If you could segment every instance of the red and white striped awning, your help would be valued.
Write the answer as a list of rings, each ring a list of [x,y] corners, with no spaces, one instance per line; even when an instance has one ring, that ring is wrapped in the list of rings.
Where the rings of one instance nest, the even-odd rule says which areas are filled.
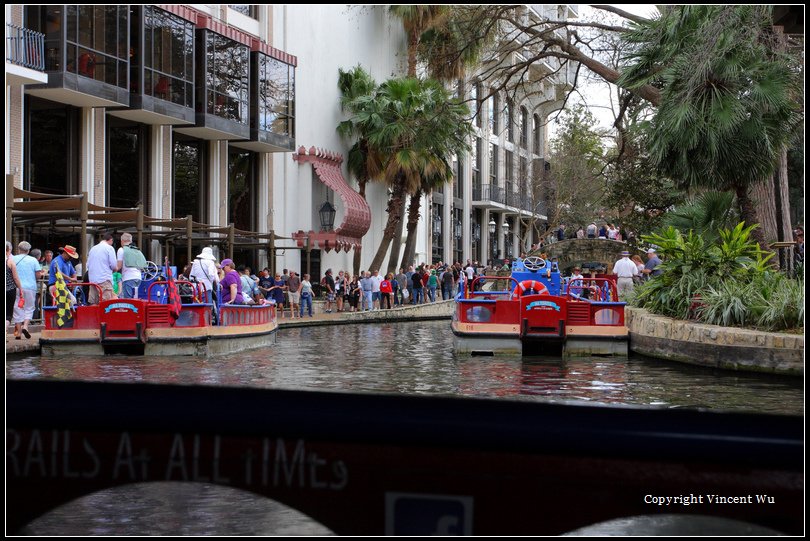
[[[361,245],[363,236],[368,232],[371,222],[371,212],[368,204],[363,197],[348,185],[342,173],[341,166],[344,158],[341,154],[311,147],[308,153],[302,145],[292,157],[298,164],[311,163],[316,174],[320,181],[339,195],[345,212],[342,223],[332,231],[326,231],[316,232],[311,230],[307,232],[300,230],[291,234],[300,247],[304,247],[308,238],[312,249],[319,248],[328,251],[332,249],[348,251],[353,248]]]

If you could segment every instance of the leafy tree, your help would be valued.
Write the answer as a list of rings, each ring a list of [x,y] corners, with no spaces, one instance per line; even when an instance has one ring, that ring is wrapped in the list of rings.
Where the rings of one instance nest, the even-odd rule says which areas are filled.
[[[800,117],[796,102],[797,84],[788,59],[774,51],[769,42],[772,34],[769,8],[761,6],[681,6],[665,11],[662,17],[638,24],[633,32],[626,34],[626,39],[637,47],[628,57],[628,67],[617,82],[631,89],[652,84],[662,86],[660,103],[650,127],[650,157],[661,172],[677,180],[686,188],[698,186],[733,191],[736,195],[742,216],[749,225],[758,223],[757,210],[748,193],[752,186],[774,174],[780,157]],[[765,239],[759,230],[754,230],[755,238],[765,247]]]
[[[348,169],[358,179],[359,195],[365,199],[366,184],[371,177],[370,170],[378,172],[379,168],[376,157],[369,154],[369,145],[362,126],[350,120],[345,120],[339,124],[337,130],[339,134],[345,138],[356,139],[348,153],[347,160]],[[360,98],[371,97],[377,86],[373,78],[359,66],[347,71],[339,69],[338,86],[341,92],[341,111],[353,113],[361,111],[366,102]],[[362,245],[355,248],[353,263],[353,271],[355,275],[359,274],[362,251]]]
[[[344,131],[354,131],[360,139],[367,141],[367,153],[364,163],[370,179],[383,181],[390,187],[391,193],[387,207],[388,218],[381,243],[370,265],[370,269],[379,269],[387,252],[402,217],[405,196],[418,190],[423,182],[445,182],[453,177],[449,160],[450,156],[467,149],[467,142],[472,130],[466,119],[469,114],[468,108],[456,100],[436,81],[403,78],[388,80],[368,95],[361,95],[345,103],[345,108],[352,116],[343,127]]]
[[[544,183],[549,226],[554,229],[559,223],[585,225],[602,214],[606,187],[605,180],[601,173],[606,163],[601,138],[603,134],[596,128],[596,119],[583,105],[577,105],[572,109],[565,111],[560,120],[560,128],[550,144],[550,157],[551,171]]]
[[[734,204],[734,195],[730,192],[720,192],[710,191],[701,194],[690,200],[687,204],[680,206],[667,214],[664,218],[664,224],[675,228],[681,231],[693,231],[703,238],[709,240],[717,238],[720,230],[731,228],[740,220]]]

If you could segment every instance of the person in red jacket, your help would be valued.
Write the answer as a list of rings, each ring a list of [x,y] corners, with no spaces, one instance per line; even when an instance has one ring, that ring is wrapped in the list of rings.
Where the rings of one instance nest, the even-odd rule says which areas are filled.
[[[392,305],[391,300],[393,290],[391,282],[393,276],[390,272],[384,278],[380,285],[380,291],[381,297],[380,304],[380,308],[384,308],[382,307],[387,304],[386,308],[390,309]]]

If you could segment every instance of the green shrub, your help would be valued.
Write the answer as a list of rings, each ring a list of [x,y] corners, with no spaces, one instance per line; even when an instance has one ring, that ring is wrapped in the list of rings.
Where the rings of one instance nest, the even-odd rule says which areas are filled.
[[[750,236],[753,227],[745,228],[742,222],[732,229],[720,230],[712,242],[690,231],[685,235],[671,227],[642,239],[658,246],[658,253],[662,256],[661,275],[649,280],[637,288],[633,303],[654,313],[680,319],[693,319],[709,324],[754,327],[769,330],[797,329],[803,325],[804,311],[804,285],[802,279],[793,279],[772,270],[768,263],[773,254],[763,252]]]

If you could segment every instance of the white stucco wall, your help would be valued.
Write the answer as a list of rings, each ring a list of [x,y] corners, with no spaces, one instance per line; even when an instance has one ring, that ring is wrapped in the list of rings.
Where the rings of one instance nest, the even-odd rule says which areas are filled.
[[[274,6],[272,45],[297,57],[296,82],[296,145],[308,148],[314,146],[346,154],[351,145],[337,136],[336,127],[343,118],[339,105],[340,92],[337,87],[338,69],[349,69],[359,64],[379,82],[405,73],[406,39],[401,23],[388,17],[386,6],[370,7],[310,6]],[[279,235],[288,236],[295,231],[321,228],[317,212],[326,197],[326,189],[315,176],[310,165],[297,165],[288,153],[273,159],[273,206],[274,228]],[[376,183],[369,183],[366,194],[372,211],[372,226],[363,239],[363,255],[360,268],[367,268],[380,242],[387,217],[385,210],[387,198],[386,187]],[[332,253],[322,253],[322,271],[327,268],[352,270],[353,252]],[[277,257],[278,268],[302,268],[298,250],[288,250]],[[339,197],[329,197],[337,209],[336,226],[342,222],[343,210]],[[356,190],[357,185],[344,166],[344,175]],[[425,252],[424,239],[420,238],[417,252]],[[293,245],[293,241],[279,241],[279,247]]]

